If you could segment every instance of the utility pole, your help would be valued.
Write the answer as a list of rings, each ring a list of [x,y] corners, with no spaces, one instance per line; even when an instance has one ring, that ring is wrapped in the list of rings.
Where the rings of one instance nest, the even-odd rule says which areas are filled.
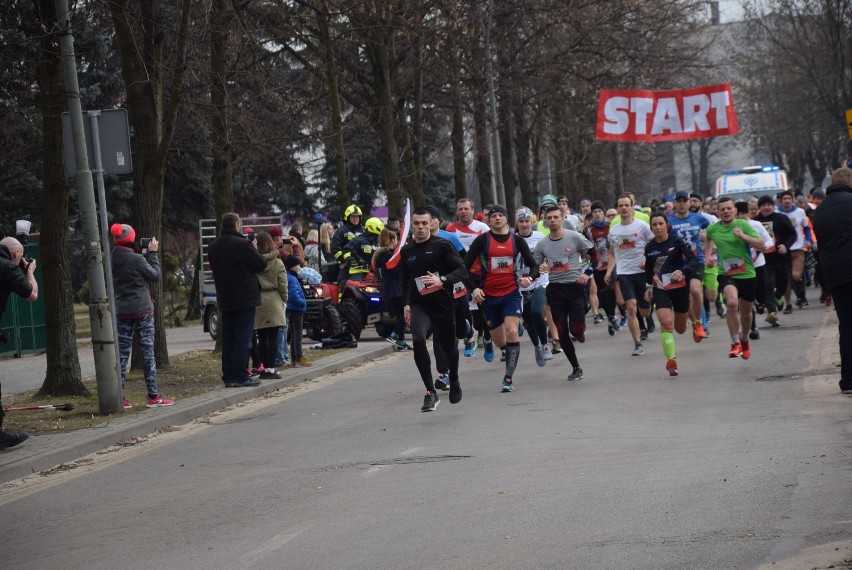
[[[495,202],[505,205],[506,203],[502,172],[501,154],[499,140],[493,66],[492,61],[490,36],[492,17],[494,6],[493,0],[488,0],[487,12],[485,17],[484,50],[488,88],[489,116],[492,125],[491,140],[493,163],[493,172],[496,191]]]
[[[65,76],[67,97],[78,170],[75,177],[84,241],[84,254],[89,286],[89,313],[91,326],[100,414],[111,414],[123,410],[119,385],[112,317],[107,296],[102,253],[100,244],[93,178],[88,162],[82,108],[74,52],[71,18],[67,0],[55,0],[58,32]]]

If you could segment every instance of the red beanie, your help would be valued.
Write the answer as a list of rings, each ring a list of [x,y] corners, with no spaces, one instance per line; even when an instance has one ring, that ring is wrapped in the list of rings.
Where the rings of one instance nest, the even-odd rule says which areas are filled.
[[[111,226],[110,231],[116,244],[132,244],[135,240],[135,230],[129,225],[116,223]]]

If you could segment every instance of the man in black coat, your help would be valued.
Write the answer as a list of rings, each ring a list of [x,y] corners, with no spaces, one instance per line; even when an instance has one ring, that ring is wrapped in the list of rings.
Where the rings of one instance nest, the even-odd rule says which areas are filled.
[[[814,212],[812,220],[815,232],[818,237],[823,280],[834,302],[835,309],[839,322],[839,336],[841,367],[840,389],[845,394],[852,394],[852,169],[844,167],[834,171],[831,178],[831,185],[825,190],[826,198]]]
[[[241,235],[241,221],[238,214],[230,212],[223,215],[221,235],[208,246],[208,258],[213,274],[217,295],[217,304],[223,318],[219,329],[222,336],[222,378],[226,387],[258,386],[260,382],[259,378],[249,376],[247,366],[252,343],[256,307],[261,303],[260,288],[256,274],[265,269],[266,263],[256,248],[256,241],[250,241]]]
[[[0,317],[1,319],[9,296],[14,293],[30,302],[36,301],[38,297],[38,285],[34,275],[37,263],[33,260],[28,261],[23,258],[24,250],[23,246],[16,238],[8,237],[0,241]],[[26,440],[29,436],[25,433],[13,434],[2,430],[4,413],[0,406],[0,450],[15,446]]]

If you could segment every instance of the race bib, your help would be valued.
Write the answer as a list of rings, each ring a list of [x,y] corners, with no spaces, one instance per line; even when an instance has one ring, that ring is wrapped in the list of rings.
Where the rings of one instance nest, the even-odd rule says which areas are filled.
[[[436,285],[432,286],[427,286],[423,281],[423,277],[416,277],[415,281],[418,291],[421,295],[426,295],[438,291],[442,289],[442,285],[440,283]]]
[[[490,258],[490,263],[489,270],[493,273],[513,273],[514,270],[513,265],[513,258],[510,256],[496,256]]]
[[[662,283],[662,288],[665,290],[672,290],[685,287],[686,283],[686,279],[682,279],[679,281],[672,281],[672,273],[665,274],[661,274],[660,279]]]
[[[569,262],[569,258],[560,258],[551,260],[550,267],[550,272],[554,273],[565,272],[570,271]]]
[[[453,290],[452,292],[454,300],[463,297],[467,294],[467,291],[463,283],[464,282],[458,282],[453,285]]]
[[[746,265],[743,258],[732,258],[730,259],[724,259],[723,264],[725,274],[729,276],[744,273],[746,270]]]

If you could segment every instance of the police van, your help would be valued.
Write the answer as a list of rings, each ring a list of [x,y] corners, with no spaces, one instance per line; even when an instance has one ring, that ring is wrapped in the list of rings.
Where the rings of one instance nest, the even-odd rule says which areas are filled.
[[[715,198],[718,199],[724,196],[728,196],[736,200],[747,200],[754,196],[770,195],[774,197],[778,193],[788,189],[788,174],[777,166],[749,166],[738,170],[728,170],[723,172],[716,182]]]

